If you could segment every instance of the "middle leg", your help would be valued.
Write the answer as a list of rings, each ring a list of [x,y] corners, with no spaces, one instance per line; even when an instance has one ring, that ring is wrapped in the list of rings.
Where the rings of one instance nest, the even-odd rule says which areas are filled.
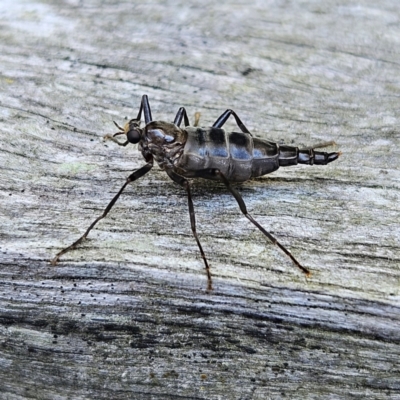
[[[186,110],[185,109],[184,107],[181,107],[178,111],[176,115],[173,123],[179,127],[182,121],[183,118],[184,120],[185,126],[189,126],[190,125]]]
[[[181,186],[186,189],[188,197],[188,204],[190,217],[191,227],[194,236],[198,246],[205,265],[207,276],[208,281],[207,290],[210,291],[212,290],[212,281],[210,269],[209,265],[197,234],[196,228],[195,215],[193,203],[191,195],[189,182],[188,180],[172,171],[167,171],[167,173],[172,180],[177,183]]]
[[[214,128],[221,128],[232,114],[235,119],[236,123],[243,133],[247,133],[251,135],[249,131],[234,111],[230,109],[227,109],[215,122],[213,125]]]
[[[186,109],[183,107],[181,107],[178,111],[176,115],[173,123],[179,127],[182,121],[183,118],[184,120],[185,126],[190,126],[190,123],[187,114]],[[196,111],[195,116],[195,121],[193,126],[196,127],[198,126],[200,117],[200,113]]]

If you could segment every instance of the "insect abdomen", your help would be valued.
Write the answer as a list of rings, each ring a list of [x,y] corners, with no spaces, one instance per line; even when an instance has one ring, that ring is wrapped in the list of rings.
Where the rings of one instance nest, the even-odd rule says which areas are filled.
[[[254,177],[262,176],[275,171],[280,167],[302,164],[317,165],[325,165],[338,158],[339,153],[318,152],[311,149],[300,150],[296,147],[281,145],[265,140],[254,138],[249,134],[241,132],[228,132],[220,128],[206,128],[186,127],[187,137],[183,153],[177,165],[184,173],[185,177],[198,176],[199,170],[218,169],[231,182],[242,182]]]
[[[253,158],[252,173],[252,177],[256,177],[264,175],[272,172],[278,169],[280,165],[279,160],[279,147],[276,143],[265,140],[262,140],[257,138],[253,138]]]
[[[334,152],[330,153],[324,152],[318,152],[311,148],[307,149],[300,149],[296,147],[280,145],[279,150],[279,166],[289,166],[298,164],[319,165],[326,165],[331,162],[335,160],[339,157],[340,153]]]
[[[278,147],[274,143],[252,138],[250,134],[239,132],[227,132],[223,129],[219,128],[202,128],[186,127],[187,135],[187,139],[182,157],[178,166],[187,172],[186,176],[190,176],[191,170],[192,172],[209,169],[219,169],[229,181],[234,181],[239,182],[248,180],[252,177],[266,174],[274,171],[279,168],[278,153]]]

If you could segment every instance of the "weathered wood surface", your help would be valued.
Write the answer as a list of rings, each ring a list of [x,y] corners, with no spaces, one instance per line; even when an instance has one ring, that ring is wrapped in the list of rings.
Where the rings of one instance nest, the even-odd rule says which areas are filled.
[[[396,1],[325,1],[193,2],[155,1],[148,4],[118,1],[2,1],[0,5],[0,183],[1,187],[0,300],[0,398],[5,399],[174,399],[359,398],[394,399],[400,396],[399,218],[400,98],[400,4]],[[115,131],[112,123],[135,115],[143,93],[148,93],[156,119],[171,120],[179,107],[185,105],[190,115],[200,110],[203,125],[211,124],[226,108],[234,108],[255,135],[276,141],[306,145],[333,139],[343,154],[340,160],[325,167],[298,167],[281,169],[275,173],[239,186],[250,212],[314,272],[309,281],[241,215],[234,200],[221,185],[201,181],[192,184],[199,234],[212,267],[214,291],[207,295],[204,268],[190,229],[185,193],[157,168],[130,188],[81,249],[67,254],[56,268],[49,265],[51,256],[80,236],[124,182],[130,171],[144,164],[135,147],[122,148],[102,141],[102,135]]]

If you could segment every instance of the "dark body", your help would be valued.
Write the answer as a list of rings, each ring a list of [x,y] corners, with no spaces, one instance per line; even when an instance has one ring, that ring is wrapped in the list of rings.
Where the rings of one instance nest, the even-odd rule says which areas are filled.
[[[227,132],[221,128],[206,128],[186,127],[187,139],[179,166],[184,171],[184,176],[191,177],[191,172],[207,169],[218,169],[230,182],[242,182],[250,179],[268,174],[276,170],[281,166],[291,166],[299,163],[308,164],[326,164],[331,161],[332,156],[328,153],[316,152],[312,149],[300,150],[296,147],[281,145],[273,142],[252,137],[250,133],[238,132]]]
[[[123,128],[116,124],[120,131],[107,137],[120,145],[137,144],[147,164],[132,173],[120,190],[105,209],[102,215],[95,220],[78,240],[58,253],[52,261],[53,266],[57,263],[60,256],[73,249],[86,238],[91,229],[103,218],[107,215],[127,185],[149,172],[155,160],[171,179],[187,190],[189,211],[192,231],[197,243],[206,268],[208,280],[208,289],[212,290],[212,282],[210,268],[196,232],[195,216],[188,178],[202,178],[221,181],[234,196],[243,214],[270,240],[289,256],[295,265],[309,276],[309,270],[300,264],[291,253],[250,215],[240,194],[230,183],[241,182],[273,172],[281,166],[287,166],[299,164],[325,165],[337,159],[341,153],[318,152],[311,148],[300,150],[296,147],[282,145],[253,137],[233,110],[227,109],[209,129],[190,125],[186,110],[181,106],[173,122],[153,121],[147,96],[143,95],[137,118],[130,120]],[[227,132],[222,127],[230,116],[234,117],[241,132]],[[115,136],[125,134],[128,139],[122,143],[115,139]],[[141,117],[143,111],[146,125],[141,129]],[[180,127],[183,119],[185,127]]]
[[[250,178],[264,175],[274,171],[279,168],[279,156],[280,152],[279,147],[276,143],[253,138],[250,134],[241,132],[227,132],[221,128],[204,128],[186,127],[187,139],[180,164],[181,168],[186,171],[185,176],[190,177],[190,172],[205,169],[219,169],[230,182],[242,182],[250,179]]]
[[[162,121],[153,121],[144,128],[143,138],[139,143],[139,148],[146,159],[150,153],[163,170],[175,172],[179,175],[187,178],[202,177],[207,179],[220,180],[217,175],[206,173],[206,171],[219,170],[229,182],[241,182],[273,172],[281,166],[291,166],[299,163],[325,165],[337,158],[339,153],[318,152],[313,149],[300,150],[296,147],[278,144],[270,141],[255,138],[248,132],[228,132],[221,128],[211,127],[207,128],[187,126],[181,129],[177,125]],[[202,176],[199,171],[205,171]]]

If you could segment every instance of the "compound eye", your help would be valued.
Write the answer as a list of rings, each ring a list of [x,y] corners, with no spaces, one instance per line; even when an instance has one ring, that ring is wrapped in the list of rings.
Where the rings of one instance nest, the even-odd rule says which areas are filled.
[[[130,129],[127,133],[127,139],[130,143],[135,144],[139,142],[141,138],[141,135],[139,130],[135,129]]]

